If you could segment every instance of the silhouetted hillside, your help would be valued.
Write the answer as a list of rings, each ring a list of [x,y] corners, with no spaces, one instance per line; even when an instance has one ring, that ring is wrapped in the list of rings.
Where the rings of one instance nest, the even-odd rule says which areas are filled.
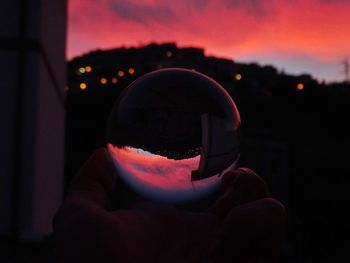
[[[68,63],[67,117],[66,140],[66,176],[68,181],[94,149],[105,145],[105,131],[107,119],[113,103],[127,86],[138,77],[146,73],[160,68],[177,67],[192,69],[210,76],[223,86],[236,103],[241,115],[243,136],[241,154],[241,164],[255,169],[268,183],[274,196],[283,202],[287,207],[289,218],[286,243],[282,251],[282,262],[291,262],[297,258],[309,262],[326,262],[339,260],[349,244],[348,236],[343,233],[348,227],[349,218],[344,211],[350,200],[346,187],[349,186],[350,170],[347,159],[350,155],[349,125],[347,125],[350,103],[350,85],[345,83],[321,84],[309,75],[292,76],[279,72],[272,66],[260,66],[256,64],[244,64],[225,59],[206,56],[203,49],[193,48],[178,48],[174,43],[152,44],[137,48],[120,48],[104,51],[98,50],[74,59]]]

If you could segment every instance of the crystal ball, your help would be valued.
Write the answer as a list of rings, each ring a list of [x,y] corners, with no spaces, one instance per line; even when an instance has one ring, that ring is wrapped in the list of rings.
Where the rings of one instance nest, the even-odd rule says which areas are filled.
[[[234,169],[239,157],[239,141],[240,115],[232,99],[222,86],[211,78],[196,71],[178,68],[169,68],[154,71],[141,76],[128,86],[119,97],[112,108],[107,127],[107,148],[112,157],[119,176],[128,186],[138,194],[149,200],[166,203],[179,204],[194,202],[206,197],[216,191],[220,186],[222,175],[227,169]]]

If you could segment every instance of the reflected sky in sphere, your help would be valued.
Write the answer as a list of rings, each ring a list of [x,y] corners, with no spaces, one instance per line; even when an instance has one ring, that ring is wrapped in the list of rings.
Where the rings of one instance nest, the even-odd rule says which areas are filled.
[[[120,177],[139,194],[149,199],[160,202],[177,204],[196,201],[208,195],[218,189],[220,185],[220,179],[219,174],[199,181],[191,181],[191,171],[198,169],[200,157],[199,155],[191,158],[179,160],[175,160],[130,147],[119,148],[108,143],[108,150],[113,158],[117,170]]]
[[[198,200],[207,196],[218,188],[220,184],[220,174],[235,164],[239,157],[239,138],[240,118],[239,113],[232,99],[222,86],[204,74],[190,70],[178,68],[169,68],[150,72],[140,77],[128,86],[117,100],[112,109],[107,128],[107,147],[112,156],[119,174],[123,181],[137,193],[149,199],[159,202],[179,204]]]

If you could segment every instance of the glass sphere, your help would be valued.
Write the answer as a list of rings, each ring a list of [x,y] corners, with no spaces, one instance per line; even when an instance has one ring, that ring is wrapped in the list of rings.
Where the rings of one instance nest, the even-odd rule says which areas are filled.
[[[110,116],[107,129],[107,148],[112,157],[119,175],[124,182],[133,190],[144,197],[153,201],[176,204],[193,202],[205,197],[214,192],[219,187],[222,173],[228,169],[233,169],[239,157],[239,138],[240,118],[239,113],[232,99],[222,87],[212,79],[203,74],[190,70],[175,68],[158,70],[144,75],[136,80],[128,86],[115,103]]]

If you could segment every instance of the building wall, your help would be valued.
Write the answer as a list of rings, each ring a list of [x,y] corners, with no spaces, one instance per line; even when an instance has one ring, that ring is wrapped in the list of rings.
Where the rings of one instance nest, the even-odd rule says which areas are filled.
[[[0,131],[0,234],[17,236],[24,238],[35,238],[51,233],[51,220],[62,199],[65,107],[64,102],[65,70],[66,1],[32,0],[14,0],[4,2],[0,11],[0,120],[2,124]]]

